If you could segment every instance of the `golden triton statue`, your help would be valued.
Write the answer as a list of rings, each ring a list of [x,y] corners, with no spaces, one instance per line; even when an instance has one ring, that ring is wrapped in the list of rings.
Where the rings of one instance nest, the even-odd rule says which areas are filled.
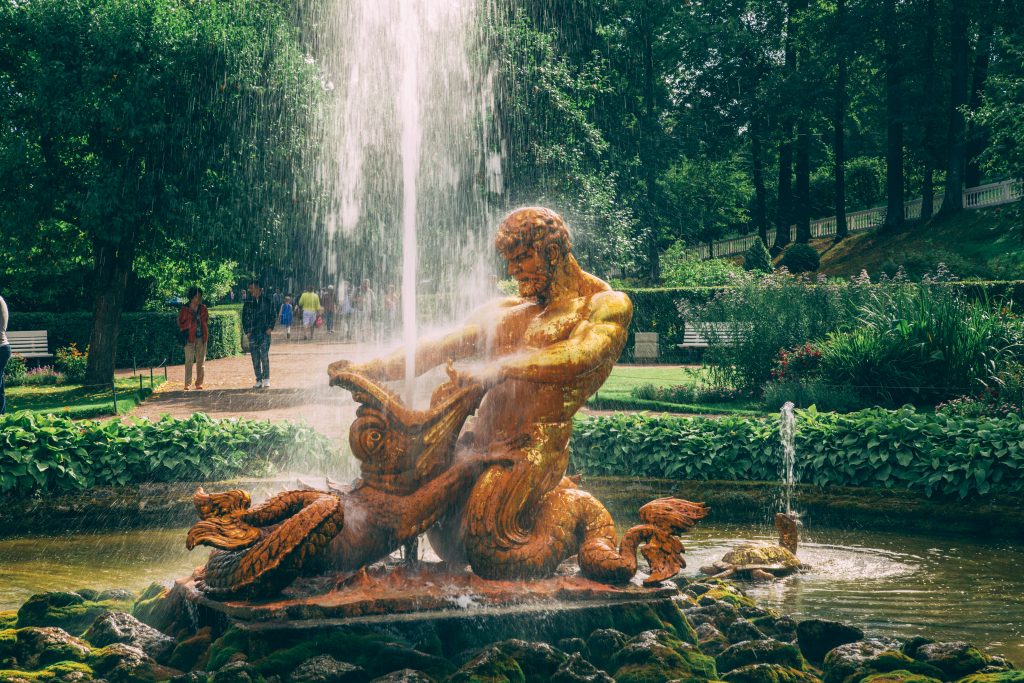
[[[313,549],[290,543],[310,563],[270,562],[292,575],[316,566],[347,570],[379,560],[424,530],[438,554],[449,563],[469,563],[474,573],[489,580],[549,576],[566,559],[577,554],[581,570],[588,578],[611,583],[627,582],[636,572],[638,547],[651,564],[648,586],[672,577],[685,565],[679,535],[708,513],[704,505],[672,498],[654,500],[640,509],[642,524],[629,529],[617,545],[613,520],[601,503],[566,476],[573,416],[605,381],[625,344],[633,307],[628,297],[582,269],[572,255],[566,223],[552,210],[533,207],[511,212],[500,225],[495,242],[519,288],[519,296],[495,300],[474,312],[459,330],[419,344],[415,352],[416,375],[448,363],[449,380],[435,391],[428,412],[411,411],[378,383],[405,378],[405,351],[358,365],[342,360],[328,367],[332,385],[346,387],[363,406],[349,436],[353,449],[362,462],[363,477],[354,491],[336,496],[335,516],[325,514],[326,503],[317,498],[318,515],[301,511],[319,529]],[[260,564],[244,560],[247,550],[267,545],[275,532],[238,531],[237,519],[263,519],[241,507],[236,493],[227,532],[213,533],[224,511],[197,497],[197,507],[204,518],[190,534],[189,544],[205,543],[234,553],[228,562],[214,554],[207,567],[231,566],[215,583],[222,592],[259,583]],[[481,360],[480,370],[456,371],[450,361]],[[473,424],[459,437],[464,421],[476,410]],[[360,523],[348,528],[340,518],[357,517]],[[324,539],[322,517],[333,538]],[[270,582],[272,591],[281,585],[281,578]],[[376,430],[368,430],[368,414]]]

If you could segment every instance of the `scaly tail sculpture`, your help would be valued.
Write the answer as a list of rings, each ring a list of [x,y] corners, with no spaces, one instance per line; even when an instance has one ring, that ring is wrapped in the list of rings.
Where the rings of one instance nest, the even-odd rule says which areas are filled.
[[[200,543],[217,548],[208,561],[200,586],[206,592],[216,595],[271,595],[286,587],[309,561],[327,547],[344,526],[344,511],[341,499],[334,494],[311,491],[286,491],[249,510],[250,496],[240,489],[212,495],[199,488],[194,496],[193,501],[202,520],[192,527],[187,535],[186,546],[190,550]],[[277,524],[271,531],[265,528]]]

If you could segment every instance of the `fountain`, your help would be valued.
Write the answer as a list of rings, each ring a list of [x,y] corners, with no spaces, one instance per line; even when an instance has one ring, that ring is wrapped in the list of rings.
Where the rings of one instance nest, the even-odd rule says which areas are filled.
[[[783,451],[781,476],[782,486],[782,512],[789,515],[795,514],[792,508],[792,496],[795,485],[795,422],[794,403],[786,401],[780,411],[780,425],[779,429],[780,439]]]

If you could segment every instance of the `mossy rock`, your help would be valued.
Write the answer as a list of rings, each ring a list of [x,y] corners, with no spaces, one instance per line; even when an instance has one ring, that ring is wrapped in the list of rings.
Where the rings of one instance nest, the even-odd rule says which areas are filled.
[[[954,680],[977,672],[988,664],[990,658],[978,649],[963,641],[935,643],[923,645],[916,650],[915,659],[925,662],[940,669],[948,680]]]
[[[898,650],[887,650],[868,660],[865,668],[871,673],[887,673],[895,671],[906,671],[916,675],[943,680],[945,677],[942,671],[936,667],[924,662],[918,661]]]
[[[107,611],[119,611],[127,608],[130,604],[124,601],[112,600],[88,600],[77,593],[66,591],[58,591],[33,595],[17,611],[17,624],[18,628],[31,627],[58,627],[72,634],[80,634],[86,630],[98,616]]]
[[[140,621],[165,633],[173,633],[182,611],[183,601],[181,594],[158,583],[153,583],[143,591],[130,607],[130,613]]]
[[[762,664],[751,664],[737,668],[723,675],[723,679],[728,683],[821,683],[819,679],[808,673],[792,667],[775,664],[760,663]]]
[[[176,669],[186,671],[196,668],[203,657],[209,652],[212,642],[212,629],[208,627],[201,628],[193,635],[178,642],[166,661],[168,665]]]
[[[940,679],[917,673],[905,670],[894,670],[889,672],[879,673],[872,673],[860,679],[858,683],[940,683]]]
[[[92,669],[84,663],[63,661],[55,663],[36,671],[0,670],[0,683],[19,683],[26,681],[34,683],[39,682],[71,680],[82,681],[92,681],[94,678]]]
[[[93,650],[87,661],[97,676],[113,683],[148,683],[166,680],[182,672],[161,666],[154,661],[139,648],[121,643],[115,643],[105,647]]]
[[[721,601],[738,608],[745,607],[753,608],[757,607],[756,602],[752,599],[742,594],[730,586],[725,585],[712,588],[699,597],[697,601],[699,605],[706,606]]]
[[[0,632],[0,657],[6,666],[12,665],[22,669],[33,670],[63,661],[82,662],[86,661],[91,651],[88,644],[57,627],[27,627],[22,629]]]
[[[675,679],[682,681],[706,681],[716,679],[717,675],[714,659],[703,654],[694,646],[681,640],[664,630],[645,631],[630,640],[612,658],[610,668],[614,672],[613,676],[618,683],[660,683]]]
[[[448,679],[448,683],[524,683],[528,680],[516,660],[510,655],[495,647],[485,649],[482,653],[462,667]]]
[[[959,679],[956,683],[1024,683],[1024,670],[1009,670],[1000,672],[988,673],[978,673]]]
[[[0,611],[0,631],[7,629],[11,629],[17,626],[17,610],[8,610],[6,611]]]
[[[716,657],[717,666],[720,671],[727,672],[745,666],[753,664],[775,664],[800,670],[804,668],[805,662],[800,652],[796,646],[771,639],[744,641],[731,646]]]

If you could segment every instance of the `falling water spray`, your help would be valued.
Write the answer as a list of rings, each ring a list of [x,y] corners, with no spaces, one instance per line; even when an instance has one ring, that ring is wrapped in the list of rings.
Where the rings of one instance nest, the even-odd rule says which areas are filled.
[[[415,350],[417,338],[417,263],[418,259],[417,222],[417,179],[419,171],[422,139],[422,126],[419,101],[419,35],[415,3],[407,1],[400,3],[400,25],[397,34],[402,63],[401,83],[398,91],[401,133],[402,181],[403,185],[402,220],[402,273],[401,277],[403,338],[405,349],[405,402],[412,406],[415,394]]]
[[[784,513],[793,514],[792,497],[795,484],[795,424],[794,403],[786,402],[780,410],[780,439],[783,451],[781,479],[783,484],[783,498],[782,505]]]

